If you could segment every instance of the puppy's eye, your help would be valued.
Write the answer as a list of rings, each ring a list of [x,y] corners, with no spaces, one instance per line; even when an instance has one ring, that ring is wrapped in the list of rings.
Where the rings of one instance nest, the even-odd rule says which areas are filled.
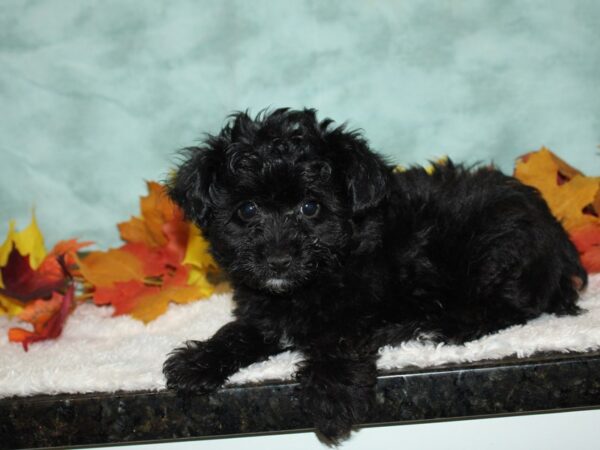
[[[238,208],[238,215],[242,220],[247,221],[251,219],[257,215],[258,211],[257,205],[253,202],[247,202],[243,204]]]
[[[313,217],[317,215],[320,209],[320,205],[318,202],[314,201],[310,200],[312,201],[307,201],[302,204],[301,209],[300,209],[302,214],[307,217]]]

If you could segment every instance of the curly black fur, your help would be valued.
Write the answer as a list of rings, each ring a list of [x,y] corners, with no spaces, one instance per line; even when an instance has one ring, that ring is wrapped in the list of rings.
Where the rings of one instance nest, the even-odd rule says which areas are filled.
[[[321,434],[334,443],[347,436],[353,425],[363,420],[373,402],[378,347],[425,335],[446,342],[461,343],[515,324],[521,324],[543,313],[576,314],[578,289],[587,281],[577,252],[537,191],[490,167],[468,168],[448,162],[437,166],[431,176],[420,167],[397,173],[370,149],[359,133],[332,126],[332,120],[317,121],[315,111],[281,109],[252,118],[239,112],[218,135],[209,137],[202,146],[187,149],[186,158],[169,187],[170,196],[201,228],[211,244],[211,252],[230,277],[234,287],[235,321],[224,326],[213,338],[204,342],[191,341],[171,354],[163,366],[169,388],[204,393],[213,391],[238,369],[288,348],[301,350],[306,357],[296,376],[300,382],[302,406]]]

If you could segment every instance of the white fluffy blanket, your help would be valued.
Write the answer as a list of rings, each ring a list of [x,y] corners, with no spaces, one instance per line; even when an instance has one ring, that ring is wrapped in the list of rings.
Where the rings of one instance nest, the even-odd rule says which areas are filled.
[[[206,339],[231,318],[231,295],[219,294],[205,300],[185,305],[171,305],[167,313],[147,326],[127,316],[111,317],[112,309],[85,304],[79,307],[69,319],[59,340],[36,343],[30,346],[29,352],[24,352],[20,344],[8,343],[7,329],[18,324],[0,316],[0,396],[67,393],[103,392],[163,389],[165,381],[161,372],[161,366],[166,354],[187,339]],[[513,355],[525,357],[541,351],[580,352],[600,349],[600,275],[591,276],[588,288],[579,304],[588,311],[576,317],[557,317],[546,315],[523,326],[517,326],[460,346],[410,342],[398,347],[381,348],[378,366],[382,369],[397,369],[408,366],[423,367],[498,358]],[[249,366],[231,377],[228,382],[238,384],[271,379],[290,379],[301,356],[294,352],[285,352],[260,363]]]

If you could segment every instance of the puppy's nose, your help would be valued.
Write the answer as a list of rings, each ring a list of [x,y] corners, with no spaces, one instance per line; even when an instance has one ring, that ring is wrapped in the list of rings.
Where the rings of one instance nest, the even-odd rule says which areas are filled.
[[[292,257],[289,255],[277,254],[273,254],[268,256],[266,260],[268,265],[271,270],[280,271],[287,269],[291,265]]]

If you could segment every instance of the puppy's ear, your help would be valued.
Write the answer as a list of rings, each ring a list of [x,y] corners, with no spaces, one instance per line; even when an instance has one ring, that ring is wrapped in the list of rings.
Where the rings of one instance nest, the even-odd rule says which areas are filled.
[[[390,171],[385,162],[382,158],[370,150],[367,143],[357,131],[348,131],[342,126],[326,133],[325,137],[330,149],[334,151],[334,165],[342,168],[347,190],[354,214],[359,215],[380,204],[389,192],[391,176]]]
[[[205,147],[190,147],[183,150],[185,159],[171,179],[167,182],[167,191],[169,196],[176,204],[182,208],[187,219],[193,221],[203,228],[208,225],[211,215],[213,204],[211,197],[211,187],[214,183],[220,159],[219,151],[211,146]]]

